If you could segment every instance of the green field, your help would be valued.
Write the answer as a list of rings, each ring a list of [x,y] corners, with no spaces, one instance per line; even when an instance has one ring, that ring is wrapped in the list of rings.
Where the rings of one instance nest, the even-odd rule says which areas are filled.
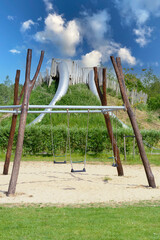
[[[99,163],[112,163],[111,159],[108,158],[112,156],[112,152],[108,153],[102,152],[104,153],[96,154],[87,154],[86,159],[88,164],[89,163],[93,163],[93,164],[98,162]],[[57,160],[62,161],[62,157],[58,158],[58,157],[54,159],[55,158],[51,155],[23,155],[22,157],[22,161],[52,161]],[[123,164],[132,165],[139,164],[143,164],[139,155],[135,155],[134,159],[132,154],[128,154],[127,157],[126,162],[124,159],[124,155],[122,154],[121,153],[120,158]],[[148,152],[147,156],[150,163],[156,166],[160,166],[160,155],[153,155],[149,153]],[[73,161],[75,161],[79,160],[83,161],[85,157],[84,154],[76,153],[72,153],[71,157]],[[0,155],[0,161],[3,162],[4,162],[5,158],[5,154],[1,152]],[[67,162],[70,162],[70,158],[68,154],[67,157]],[[12,162],[14,159],[14,154],[13,152],[11,159]],[[65,160],[65,156],[64,155],[63,160]]]
[[[108,207],[99,207],[95,208],[91,207],[75,208],[67,207],[69,208],[43,207],[40,206],[30,207],[0,207],[0,239],[11,240],[34,240],[42,240],[46,239],[51,240],[83,240],[103,240],[101,239],[108,240],[145,240],[160,239],[160,207],[156,205],[154,206],[130,206]]]

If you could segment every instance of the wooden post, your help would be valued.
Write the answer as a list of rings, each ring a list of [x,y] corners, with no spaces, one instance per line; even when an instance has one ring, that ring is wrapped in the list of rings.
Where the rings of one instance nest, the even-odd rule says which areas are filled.
[[[126,162],[126,143],[125,134],[124,137],[124,159]]]
[[[117,166],[118,177],[119,176],[124,176],[123,169],[120,159],[119,149],[118,149],[116,141],[114,136],[113,133],[110,117],[108,112],[107,112],[103,114],[105,119],[106,126],[108,131],[108,133],[111,143],[113,147],[114,156]],[[97,91],[99,95],[99,97],[103,106],[107,106],[106,88],[106,70],[104,67],[103,72],[103,94],[101,91],[99,84],[98,78],[97,67],[94,67],[95,84],[96,84]]]
[[[150,187],[155,188],[156,186],[153,174],[152,173],[148,159],[146,155],[142,139],[135,116],[130,105],[127,95],[126,95],[124,78],[122,73],[122,69],[121,62],[120,58],[116,58],[116,62],[113,56],[111,56],[111,60],[117,76],[118,81],[120,86],[122,97],[123,100],[129,117],[132,125],[139,150],[140,154],[143,164],[146,174],[148,181]]]
[[[35,74],[32,80],[30,80],[30,72],[31,66],[32,50],[30,49],[28,49],[27,56],[26,69],[25,80],[24,95],[21,109],[21,113],[19,126],[17,143],[15,155],[12,172],[7,195],[8,196],[15,193],[16,187],[19,171],[20,166],[20,162],[22,154],[23,144],[24,136],[26,121],[28,110],[29,100],[31,92],[35,83],[37,77],[40,70],[43,59],[44,53],[42,50],[38,66]]]
[[[10,133],[9,137],[7,150],[6,155],[4,166],[3,173],[4,175],[8,175],[8,173],[10,162],[11,155],[13,143],[14,137],[16,126],[17,118],[17,114],[14,113],[12,117],[12,121],[11,126]],[[24,85],[21,91],[19,98],[18,95],[19,80],[20,76],[20,70],[17,70],[16,73],[15,81],[14,92],[14,105],[19,105],[21,99],[24,91]]]

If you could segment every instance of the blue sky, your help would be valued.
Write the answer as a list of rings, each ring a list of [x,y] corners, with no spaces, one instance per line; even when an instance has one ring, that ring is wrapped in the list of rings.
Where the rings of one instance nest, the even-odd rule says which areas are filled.
[[[133,0],[135,1],[127,0],[61,0],[1,0],[0,17],[0,82],[3,82],[8,74],[13,83],[15,77],[16,69],[21,69],[21,83],[24,82],[26,59],[26,53],[28,48],[32,48],[32,73],[33,75],[38,62],[41,50],[45,50],[45,57],[42,67],[42,71],[50,67],[52,58],[64,58],[79,59],[84,66],[93,66],[102,63],[106,66],[111,66],[109,56],[112,55],[121,57],[123,67],[133,67],[136,71],[140,73],[140,69],[152,67],[155,73],[160,76],[160,0]]]

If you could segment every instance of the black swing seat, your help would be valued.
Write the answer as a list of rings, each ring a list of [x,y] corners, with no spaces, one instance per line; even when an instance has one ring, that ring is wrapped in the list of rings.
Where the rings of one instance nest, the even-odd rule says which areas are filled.
[[[54,164],[66,164],[66,161],[54,161]]]
[[[113,162],[112,167],[118,167],[118,164]],[[115,157],[108,157],[108,159],[115,159]]]
[[[72,167],[71,172],[86,172],[86,169],[84,168],[81,170],[74,170]]]
[[[113,163],[112,166],[113,167],[118,167],[118,164],[117,163]]]

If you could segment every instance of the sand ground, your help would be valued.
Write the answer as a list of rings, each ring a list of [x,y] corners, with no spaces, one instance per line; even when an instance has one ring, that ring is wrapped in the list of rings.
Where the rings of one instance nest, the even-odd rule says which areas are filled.
[[[109,165],[99,164],[88,164],[86,167],[87,172],[81,173],[71,173],[71,168],[70,164],[60,165],[54,164],[51,162],[22,162],[21,165],[16,190],[16,194],[7,198],[6,193],[8,189],[8,185],[10,180],[12,166],[11,164],[9,175],[0,175],[0,204],[26,204],[36,203],[59,205],[98,203],[111,204],[109,203],[137,202],[143,200],[149,200],[151,201],[160,200],[160,167],[153,166],[152,170],[155,177],[157,188],[153,189],[149,187],[144,170],[143,166],[139,165],[133,166],[123,165],[125,176],[121,177],[117,177],[117,169]],[[84,166],[76,164],[75,168],[80,169]],[[3,164],[1,161],[0,165],[1,173],[3,170]],[[110,179],[108,181],[104,181],[105,177]]]

